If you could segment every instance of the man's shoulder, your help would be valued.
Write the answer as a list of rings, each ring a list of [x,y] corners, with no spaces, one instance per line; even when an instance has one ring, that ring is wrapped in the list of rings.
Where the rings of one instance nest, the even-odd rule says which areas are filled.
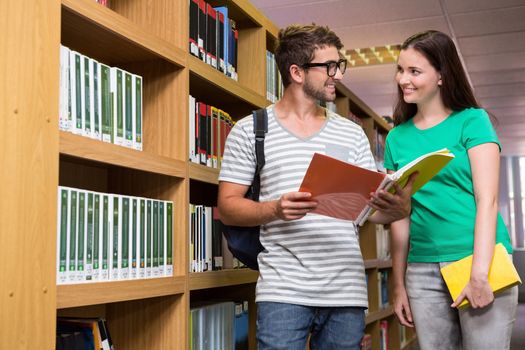
[[[349,119],[344,117],[333,111],[327,109],[327,114],[330,119],[335,123],[342,127],[346,127],[352,129],[352,130],[362,132],[362,129],[363,130],[361,126],[355,122]]]

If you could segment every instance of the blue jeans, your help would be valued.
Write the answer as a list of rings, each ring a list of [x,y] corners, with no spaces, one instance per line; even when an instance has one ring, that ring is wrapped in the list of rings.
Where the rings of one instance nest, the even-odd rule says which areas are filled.
[[[257,331],[258,350],[304,350],[310,333],[310,350],[360,350],[360,342],[364,332],[365,324],[364,307],[315,307],[273,302],[258,302]]]

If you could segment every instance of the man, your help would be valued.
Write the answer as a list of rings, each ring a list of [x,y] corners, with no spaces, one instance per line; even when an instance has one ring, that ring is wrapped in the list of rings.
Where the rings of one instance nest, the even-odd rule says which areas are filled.
[[[257,332],[258,349],[304,350],[310,333],[310,349],[358,349],[364,329],[364,309],[368,306],[365,272],[354,223],[315,214],[308,215],[317,205],[309,193],[297,192],[313,154],[319,152],[370,169],[376,169],[367,138],[360,127],[336,114],[318,106],[317,101],[333,101],[336,96],[335,84],[342,78],[346,68],[346,60],[340,58],[341,43],[338,37],[326,27],[309,25],[305,26],[291,26],[280,31],[275,55],[285,89],[281,100],[268,108],[268,132],[265,139],[265,165],[261,173],[260,203],[243,198],[252,181],[256,164],[252,116],[246,117],[237,123],[227,139],[220,176],[218,204],[222,221],[228,225],[247,226],[261,225],[261,242],[265,249],[258,256],[260,275],[257,285],[256,300],[258,307]],[[410,184],[404,189],[396,188],[396,196],[385,192],[372,196],[372,204],[378,211],[369,219],[374,223],[387,223],[407,216],[410,211]]]

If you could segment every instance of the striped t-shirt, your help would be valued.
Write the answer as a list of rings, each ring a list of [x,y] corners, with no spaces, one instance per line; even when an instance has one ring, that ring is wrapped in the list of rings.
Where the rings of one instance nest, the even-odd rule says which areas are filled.
[[[256,301],[282,302],[310,306],[358,306],[367,307],[367,290],[364,266],[353,222],[314,214],[308,214],[300,220],[289,221],[277,220],[261,226],[261,242],[265,249],[258,257],[260,276],[257,284]],[[324,154],[369,169],[376,169],[368,141],[362,129],[352,122],[328,110],[325,124],[318,132],[307,138],[297,137],[282,126],[275,116],[274,105],[268,107],[268,129],[264,146],[266,163],[261,173],[261,186],[260,201],[276,200],[285,193],[298,191],[307,168],[314,153]],[[255,153],[255,138],[253,132],[253,117],[249,116],[237,122],[227,138],[219,180],[245,185],[251,185],[256,164]]]

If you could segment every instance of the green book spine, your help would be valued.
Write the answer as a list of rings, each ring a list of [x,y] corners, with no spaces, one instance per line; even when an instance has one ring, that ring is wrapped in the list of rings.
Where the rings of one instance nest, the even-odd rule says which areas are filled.
[[[123,74],[122,70],[117,69],[117,82],[116,80],[117,88],[117,109],[116,132],[116,143],[120,145],[123,141],[124,135],[124,127],[123,123],[124,113],[124,105],[123,100],[124,96],[123,83]]]
[[[168,277],[173,275],[173,202],[167,202],[166,218],[167,226],[167,267],[168,265],[167,272]]]
[[[165,247],[166,243],[165,238],[166,240],[165,223],[165,205],[164,201],[160,201],[159,204],[159,251],[158,255],[159,263],[159,267],[163,275],[165,271]]]
[[[151,276],[152,260],[152,204],[152,200],[147,200],[146,223],[146,246],[145,244],[146,250],[146,275],[147,277]]]
[[[77,235],[78,221],[78,192],[75,190],[71,190],[70,195],[71,200],[70,205],[70,224],[69,233],[70,237],[69,244],[70,245],[69,250],[69,277],[68,279],[70,282],[77,281],[76,269],[77,267],[77,245],[78,239]]]
[[[138,76],[135,76],[135,119],[136,117],[135,125],[136,123],[135,132],[135,148],[142,151],[142,77]]]
[[[133,118],[132,113],[133,115],[132,96],[132,77],[129,72],[124,73],[125,85],[124,97],[125,105],[125,130],[124,134],[125,138],[125,145],[132,148],[133,142]]]
[[[139,277],[144,277],[145,259],[145,255],[146,251],[145,246],[146,246],[145,235],[145,222],[146,218],[145,207],[145,201],[144,199],[140,199],[140,237],[139,241],[140,247],[140,261],[139,259],[140,272],[141,276]]]
[[[131,230],[131,272],[132,278],[137,278],[137,246],[138,224],[138,212],[137,214],[138,206],[138,201],[135,197],[132,200],[132,207]]]
[[[83,124],[82,115],[82,111],[83,105],[82,107],[81,78],[81,58],[79,54],[75,52],[75,98],[75,127],[76,133],[82,134]]]
[[[100,104],[101,102],[99,98],[101,96],[100,91],[99,70],[100,70],[98,61],[92,60],[93,89],[93,101],[94,107],[93,105],[94,121],[94,137],[98,139],[101,134],[101,128],[100,123],[101,119],[100,112]]]
[[[153,203],[153,249],[152,264],[154,276],[158,274],[159,260],[159,214],[158,212],[159,208],[158,201],[154,200]]]
[[[100,213],[100,194],[95,192],[94,197],[94,206],[93,237],[93,261],[94,277],[99,278],[100,266],[100,218],[101,220]]]
[[[87,195],[87,220],[86,245],[86,249],[85,280],[92,280],[93,258],[93,238],[94,230],[93,232],[94,209],[94,195],[91,191]]]
[[[77,276],[80,281],[84,280],[85,275],[84,271],[85,257],[85,235],[86,217],[85,213],[86,211],[86,207],[85,192],[81,191],[79,193],[78,227],[77,254],[77,268],[78,274]]]
[[[60,197],[59,228],[59,248],[58,253],[59,257],[58,272],[57,278],[58,277],[57,283],[63,284],[62,283],[66,282],[67,264],[67,248],[68,212],[68,189],[60,188],[59,199]]]
[[[101,75],[100,87],[101,91],[101,109],[102,117],[101,115],[102,123],[102,140],[105,142],[112,142],[112,97],[110,89],[110,67],[101,63],[100,67]]]
[[[129,251],[130,219],[130,201],[129,197],[122,197],[122,226],[121,255],[121,279],[125,279],[129,277],[128,273],[129,271]]]
[[[84,55],[84,115],[84,135],[91,136],[92,131],[91,118],[91,91],[90,80],[91,76],[90,69],[90,59]]]
[[[112,240],[112,250],[111,279],[116,280],[118,279],[119,269],[119,253],[118,255],[119,249],[119,196],[115,195],[113,197],[113,216],[112,221],[113,219]]]
[[[102,220],[102,261],[101,266],[102,268],[101,279],[106,281],[109,277],[109,258],[108,253],[110,237],[110,220],[111,214],[109,211],[109,195],[105,194],[103,195]]]

